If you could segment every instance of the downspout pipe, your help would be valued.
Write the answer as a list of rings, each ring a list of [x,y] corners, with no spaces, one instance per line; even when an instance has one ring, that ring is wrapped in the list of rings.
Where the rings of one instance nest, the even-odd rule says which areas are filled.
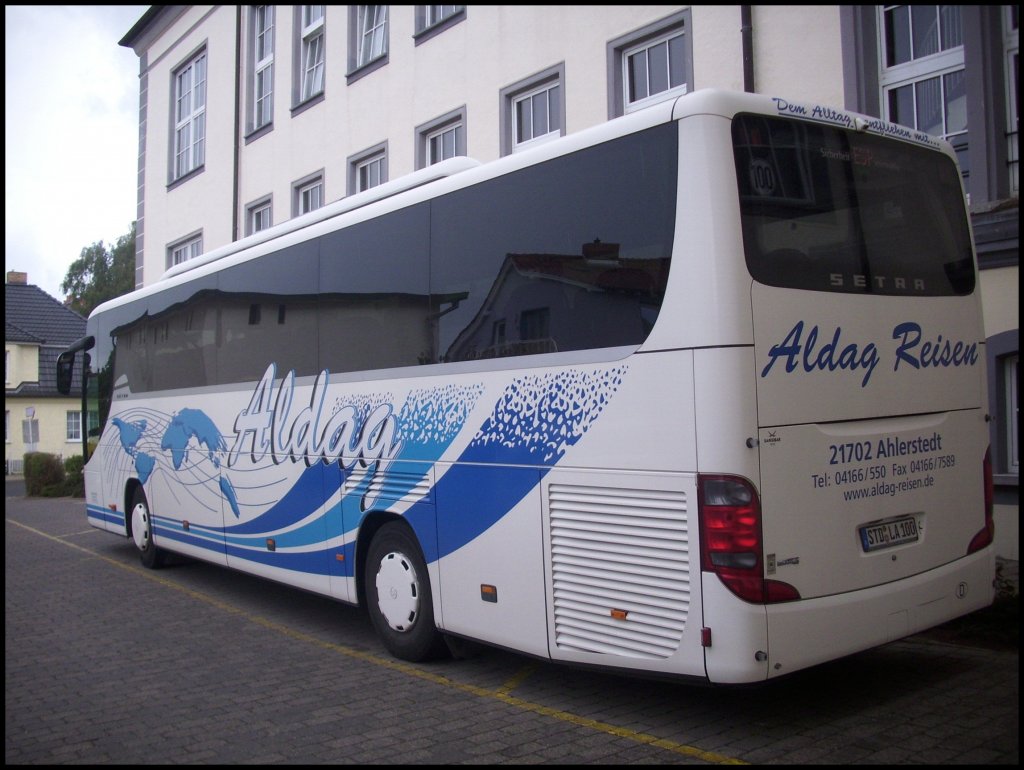
[[[741,29],[743,64],[743,88],[745,92],[751,93],[755,92],[754,75],[752,16],[752,5],[741,5]]]
[[[239,214],[240,153],[241,113],[240,104],[243,78],[242,71],[242,13],[241,6],[236,6],[236,41],[235,45],[236,63],[235,67],[236,77],[234,100],[234,129],[233,152],[232,195],[232,242],[240,239]]]

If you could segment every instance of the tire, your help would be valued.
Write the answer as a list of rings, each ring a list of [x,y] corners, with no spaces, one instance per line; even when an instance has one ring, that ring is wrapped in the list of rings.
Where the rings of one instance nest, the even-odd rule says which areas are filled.
[[[376,631],[386,649],[397,658],[413,662],[428,660],[441,654],[445,648],[443,640],[434,623],[432,596],[426,564],[415,538],[410,529],[403,523],[393,522],[383,526],[375,535],[368,551],[364,577],[368,610]]]
[[[139,553],[141,562],[144,567],[151,569],[158,569],[164,565],[165,555],[163,551],[156,546],[154,539],[150,511],[143,487],[137,486],[133,494],[130,516],[131,537]]]

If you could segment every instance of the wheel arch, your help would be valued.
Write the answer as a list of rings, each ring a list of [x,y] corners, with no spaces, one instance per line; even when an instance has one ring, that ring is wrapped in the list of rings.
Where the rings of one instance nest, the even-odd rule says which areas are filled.
[[[141,489],[145,496],[145,491],[142,482],[137,478],[128,478],[128,480],[125,485],[123,507],[125,514],[125,532],[128,538],[132,538],[133,535],[131,522],[133,502],[136,491]],[[147,494],[146,499],[147,506],[150,505]]]
[[[353,572],[356,582],[356,596],[358,604],[361,608],[366,608],[365,572],[363,568],[370,546],[377,532],[386,524],[393,522],[399,522],[406,527],[418,544],[418,538],[415,537],[415,533],[401,515],[384,511],[377,511],[369,514],[365,517],[360,525],[356,543],[355,561]]]

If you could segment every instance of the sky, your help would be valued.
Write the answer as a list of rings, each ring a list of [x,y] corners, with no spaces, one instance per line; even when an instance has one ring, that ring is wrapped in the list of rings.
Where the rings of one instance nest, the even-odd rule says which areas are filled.
[[[139,61],[133,50],[117,44],[150,6],[5,6],[5,271],[27,272],[28,280],[59,300],[65,298],[59,288],[72,262],[88,247],[99,240],[109,247],[129,232],[136,215],[136,181],[138,139]]]

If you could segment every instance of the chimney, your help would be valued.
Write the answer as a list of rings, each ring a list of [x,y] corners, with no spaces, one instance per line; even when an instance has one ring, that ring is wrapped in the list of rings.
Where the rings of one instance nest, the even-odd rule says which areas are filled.
[[[27,273],[15,271],[7,271],[6,283],[11,284],[27,285],[28,281]]]

